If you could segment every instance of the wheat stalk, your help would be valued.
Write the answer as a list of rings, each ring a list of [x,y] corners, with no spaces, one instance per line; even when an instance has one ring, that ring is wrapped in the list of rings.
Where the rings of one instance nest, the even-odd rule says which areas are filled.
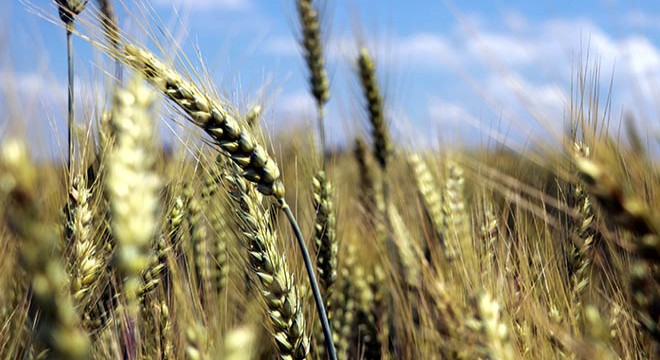
[[[74,57],[72,38],[72,34],[75,27],[74,22],[75,18],[86,6],[88,0],[56,0],[58,11],[60,18],[65,24],[66,29],[67,47],[68,82],[68,150],[67,169],[71,175],[71,161],[73,157],[74,147],[72,136],[75,118],[74,113]]]

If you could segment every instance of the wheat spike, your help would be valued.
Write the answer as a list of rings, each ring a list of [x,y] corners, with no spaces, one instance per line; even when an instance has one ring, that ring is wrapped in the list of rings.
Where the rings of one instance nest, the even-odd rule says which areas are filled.
[[[324,171],[319,171],[314,177],[312,181],[313,194],[312,201],[313,205],[316,210],[316,218],[314,228],[314,240],[318,251],[317,260],[317,264],[320,282],[327,300],[331,297],[333,288],[337,275],[337,260],[338,244],[336,238],[336,223],[334,211],[333,193],[332,186]]]
[[[5,214],[11,230],[23,240],[21,247],[21,263],[30,276],[34,302],[39,311],[38,340],[49,350],[45,356],[49,359],[86,359],[90,357],[91,345],[87,336],[80,326],[80,318],[73,304],[67,282],[67,275],[61,263],[61,254],[58,248],[58,236],[52,227],[42,223],[40,209],[36,197],[36,171],[23,144],[12,140],[7,140],[0,149],[0,193],[8,194],[9,206],[13,209]]]
[[[89,202],[91,195],[90,190],[86,187],[84,179],[78,175],[74,180],[69,195],[69,206],[72,219],[68,225],[70,236],[70,243],[72,248],[71,271],[72,275],[71,280],[71,290],[74,298],[80,306],[85,307],[89,300],[89,296],[100,277],[103,264],[102,259],[99,259],[99,252],[96,245],[91,237],[91,229],[93,217]]]
[[[130,317],[136,317],[139,311],[139,303],[138,299],[142,281],[142,274],[148,267],[151,257],[150,249],[157,225],[156,216],[158,208],[158,198],[159,178],[153,173],[154,159],[152,150],[155,128],[150,108],[155,96],[136,78],[128,86],[126,90],[116,90],[112,119],[116,135],[116,145],[109,161],[109,171],[106,183],[108,193],[111,203],[112,231],[117,244],[115,259],[118,270],[123,279],[123,292],[126,297]]]
[[[240,225],[245,237],[246,245],[249,251],[249,262],[257,282],[261,294],[267,306],[273,338],[277,346],[278,352],[283,358],[304,359],[309,352],[309,348],[302,311],[300,296],[296,287],[293,282],[293,276],[284,257],[277,249],[277,237],[269,223],[269,214],[261,206],[251,186],[240,177],[229,175],[225,178],[230,186],[230,195],[237,204],[236,213],[241,220]]]
[[[450,259],[452,255],[448,251],[444,230],[445,226],[445,222],[442,199],[441,195],[431,173],[423,159],[416,154],[410,154],[408,161],[413,171],[413,175],[415,179],[416,188],[422,200],[426,214],[431,223],[435,237],[440,244],[446,258]]]
[[[374,143],[374,156],[378,161],[382,169],[386,169],[390,157],[392,152],[392,145],[385,116],[383,102],[375,71],[375,64],[366,48],[361,48],[359,53],[358,64],[359,75],[364,95],[367,102],[367,108],[372,129],[372,136]]]
[[[59,16],[63,22],[67,24],[72,23],[77,15],[84,10],[87,4],[88,0],[55,0],[58,7]]]
[[[477,296],[477,311],[480,322],[481,331],[485,336],[489,358],[501,360],[514,360],[514,355],[513,347],[510,340],[508,326],[502,321],[501,306],[486,292],[482,291]]]
[[[156,87],[185,111],[193,123],[201,128],[212,137],[215,143],[231,161],[242,170],[241,175],[251,182],[255,183],[258,191],[266,195],[272,195],[279,199],[283,199],[285,193],[284,186],[279,179],[281,173],[276,163],[256,141],[250,133],[244,129],[227,109],[227,107],[200,90],[194,83],[188,82],[157,59],[153,54],[132,45],[126,45],[124,49],[129,65],[141,73]]]
[[[255,333],[253,329],[247,326],[243,326],[231,330],[224,339],[224,359],[229,360],[249,360],[254,357]]]
[[[207,281],[209,278],[209,270],[207,258],[208,249],[206,224],[204,223],[203,214],[204,209],[201,203],[195,195],[192,185],[187,184],[184,189],[184,194],[186,198],[186,215],[190,233],[190,238],[192,242],[193,257],[194,263],[194,272],[197,286],[203,293],[207,286]]]
[[[321,43],[320,24],[318,14],[313,5],[311,0],[296,0],[299,18],[302,26],[302,33],[303,37],[301,42],[305,53],[305,58],[310,75],[309,80],[311,87],[312,93],[317,102],[318,107],[321,108],[328,101],[330,94],[328,77],[325,68],[323,53],[323,44]]]

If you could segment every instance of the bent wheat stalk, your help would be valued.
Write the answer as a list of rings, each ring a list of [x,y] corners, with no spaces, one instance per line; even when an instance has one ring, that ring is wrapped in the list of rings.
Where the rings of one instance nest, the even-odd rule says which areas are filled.
[[[126,44],[124,48],[125,62],[135,70],[143,74],[149,82],[161,91],[187,114],[189,120],[208,134],[219,148],[220,152],[231,160],[241,171],[240,175],[253,184],[260,193],[275,197],[278,203],[287,217],[292,227],[302,254],[324,333],[326,348],[331,359],[336,359],[335,351],[330,328],[311,260],[298,224],[285,199],[285,188],[280,179],[280,172],[276,163],[250,133],[243,128],[225,106],[200,89],[196,84],[184,80],[181,76],[161,62],[152,54],[131,44]]]

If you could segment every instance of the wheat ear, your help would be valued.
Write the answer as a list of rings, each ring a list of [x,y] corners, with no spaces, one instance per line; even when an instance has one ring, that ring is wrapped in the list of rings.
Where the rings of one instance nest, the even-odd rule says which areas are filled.
[[[339,289],[335,293],[335,298],[333,302],[336,310],[333,317],[333,328],[336,344],[337,342],[337,351],[341,359],[345,359],[350,346],[351,336],[355,322],[355,311],[357,294],[355,290],[354,281],[356,262],[355,247],[348,243],[345,253],[343,266],[340,271],[341,275],[339,283]]]
[[[447,258],[451,260],[459,256],[461,251],[467,251],[466,245],[471,244],[470,218],[466,208],[464,197],[464,181],[463,170],[457,163],[450,161],[447,167],[448,173],[444,189],[442,209],[444,222],[444,236],[447,248],[446,250]]]
[[[647,206],[640,201],[630,196],[625,195],[620,184],[598,164],[590,160],[577,156],[575,160],[579,174],[587,186],[587,191],[598,200],[598,202],[607,212],[618,225],[630,231],[639,238],[636,244],[636,251],[639,256],[649,261],[660,262],[660,225]]]
[[[212,137],[216,145],[242,170],[241,175],[257,186],[257,190],[265,195],[272,195],[279,199],[284,197],[285,189],[280,180],[280,172],[276,163],[256,141],[250,133],[243,128],[224,106],[200,90],[195,84],[185,81],[182,77],[159,61],[150,53],[131,45],[126,45],[124,49],[128,63],[136,70],[144,74],[148,81],[160,90],[185,111],[191,121]]]
[[[211,277],[216,294],[220,294],[224,289],[227,283],[229,262],[227,246],[227,236],[230,228],[226,220],[226,213],[224,203],[213,200],[219,188],[218,183],[222,176],[219,171],[213,170],[204,180],[204,186],[202,194],[203,201],[210,211],[208,218],[213,241],[209,250],[212,262],[209,267]]]
[[[224,352],[223,350],[224,359],[229,360],[249,360],[254,357],[255,333],[251,327],[247,326],[232,329],[225,337],[224,342]]]
[[[186,337],[186,344],[185,351],[186,359],[191,360],[205,360],[210,359],[207,348],[208,348],[208,341],[207,334],[203,326],[199,322],[191,325],[187,328],[185,333]]]
[[[576,202],[570,205],[577,207],[578,217],[573,226],[573,230],[577,239],[582,242],[578,244],[571,242],[569,257],[569,274],[572,285],[571,294],[574,305],[571,310],[573,313],[573,319],[579,319],[582,311],[582,294],[587,287],[589,280],[589,272],[592,262],[591,258],[593,248],[597,239],[598,235],[594,229],[594,221],[595,215],[593,212],[591,201],[582,184],[579,183],[572,186],[572,198]],[[577,155],[586,159],[590,157],[590,149],[586,144],[576,141],[574,144],[574,149]]]
[[[358,171],[360,182],[359,198],[366,210],[370,218],[375,216],[378,210],[384,208],[384,202],[373,166],[370,161],[369,154],[367,150],[367,146],[362,138],[357,138],[355,141],[355,145],[353,154],[358,166]]]
[[[359,53],[358,62],[359,75],[363,92],[367,102],[366,106],[369,114],[369,118],[372,128],[372,136],[374,143],[374,156],[378,161],[382,169],[386,169],[390,157],[392,152],[392,146],[385,117],[383,101],[379,85],[377,80],[375,64],[366,48],[361,48]]]
[[[151,260],[151,244],[157,226],[156,215],[158,208],[158,198],[159,178],[153,173],[154,159],[151,147],[154,137],[155,128],[150,110],[154,96],[141,82],[140,78],[135,78],[125,90],[118,90],[115,94],[112,120],[116,135],[116,145],[109,160],[109,171],[106,181],[106,185],[111,206],[112,230],[117,246],[115,253],[115,262],[123,281],[123,292],[126,296],[128,313],[132,319],[136,319],[139,311],[139,296],[142,280],[142,274],[148,267]]]
[[[302,29],[302,44],[309,73],[309,81],[312,94],[316,101],[318,113],[318,122],[321,151],[322,166],[325,170],[325,162],[326,140],[324,121],[324,106],[329,99],[330,93],[329,82],[325,67],[325,63],[323,53],[323,44],[321,43],[320,24],[318,13],[314,8],[312,0],[296,0],[299,18]]]
[[[225,178],[230,185],[230,195],[237,204],[236,210],[238,217],[242,220],[239,224],[246,238],[246,245],[249,251],[249,261],[253,271],[258,280],[259,289],[268,309],[268,313],[275,343],[280,354],[283,358],[304,359],[309,352],[309,348],[302,311],[300,295],[293,282],[293,276],[284,257],[276,249],[277,237],[269,223],[269,214],[261,206],[251,186],[240,177],[229,175]]]
[[[250,128],[250,129],[254,129],[258,127],[259,125],[260,120],[262,116],[262,107],[259,105],[254,105],[249,111],[246,115],[245,118],[246,118],[246,122]]]
[[[0,149],[0,193],[9,194],[8,205],[12,210],[5,213],[11,230],[23,240],[21,247],[21,260],[25,269],[30,276],[34,302],[39,311],[38,340],[50,350],[46,356],[50,359],[86,359],[90,357],[91,345],[87,336],[80,326],[80,319],[72,300],[67,284],[67,275],[60,261],[62,255],[58,249],[58,237],[53,228],[40,222],[41,215],[36,196],[36,170],[29,158],[25,146],[17,141],[6,141]]]
[[[336,228],[335,209],[333,199],[333,190],[332,185],[326,176],[325,172],[322,170],[316,173],[312,180],[312,202],[316,212],[314,227],[314,241],[317,253],[316,257],[320,283],[325,299],[325,304],[328,314],[329,321],[332,321],[333,306],[331,301],[337,276],[337,260],[338,244],[336,238]],[[321,347],[317,345],[316,348],[321,350]],[[321,339],[319,336],[314,338]]]
[[[635,254],[645,261],[639,261],[634,266],[630,275],[633,301],[638,309],[637,317],[640,323],[652,338],[655,346],[656,355],[660,355],[660,320],[657,315],[657,310],[660,306],[660,296],[657,265],[660,260],[660,225],[648,207],[640,201],[624,193],[622,186],[600,165],[577,154],[575,160],[580,176],[586,184],[588,192],[597,199],[599,203],[617,225],[635,234]]]
[[[487,351],[489,358],[501,360],[514,360],[514,354],[513,347],[510,338],[508,328],[502,317],[500,304],[493,299],[487,292],[483,291],[477,295],[476,304],[477,312],[479,320],[479,327],[486,339]]]
[[[112,0],[98,0],[101,13],[101,23],[107,40],[118,54],[120,49],[118,20],[113,5]],[[119,83],[122,84],[122,74],[121,61],[118,59],[115,60],[115,76]]]
[[[424,210],[433,228],[433,233],[440,244],[446,259],[451,259],[451,255],[448,249],[446,239],[444,234],[445,222],[441,193],[437,191],[437,186],[429,169],[424,161],[416,153],[409,156],[408,161],[413,171],[416,187],[424,206]]]
[[[309,253],[303,236],[295,217],[285,199],[285,188],[280,179],[280,172],[276,163],[245,129],[241,127],[225,107],[200,90],[195,84],[184,81],[182,77],[159,61],[153,54],[132,45],[124,46],[127,63],[145,76],[148,80],[181,108],[188,116],[191,122],[209,134],[224,155],[228,157],[241,171],[240,175],[255,185],[257,190],[263,194],[275,197],[290,223],[302,255],[323,329],[327,349],[331,360],[336,358],[331,331]]]
[[[209,277],[207,255],[208,251],[207,234],[207,228],[204,222],[203,206],[200,201],[196,196],[193,188],[191,184],[187,184],[184,188],[184,195],[186,198],[186,216],[189,227],[190,237],[192,244],[194,267],[194,273],[197,287],[201,294],[204,294],[208,287],[208,281]]]
[[[93,218],[93,214],[90,208],[89,201],[91,194],[90,190],[86,186],[85,181],[82,177],[78,176],[73,179],[72,185],[69,195],[69,206],[72,219],[68,225],[72,250],[71,273],[72,271],[71,290],[74,298],[81,307],[85,307],[89,300],[89,296],[100,277],[103,265],[103,261],[99,257],[97,246],[94,242],[91,236],[91,225]]]
[[[323,289],[326,299],[331,298],[333,287],[337,277],[337,260],[338,244],[336,238],[336,226],[334,202],[332,198],[333,194],[333,188],[324,171],[319,171],[314,177],[312,181],[313,196],[312,201],[313,205],[316,210],[316,218],[314,226],[314,240],[318,252],[317,259],[317,265],[319,272],[320,283]],[[329,303],[325,304],[329,309]]]

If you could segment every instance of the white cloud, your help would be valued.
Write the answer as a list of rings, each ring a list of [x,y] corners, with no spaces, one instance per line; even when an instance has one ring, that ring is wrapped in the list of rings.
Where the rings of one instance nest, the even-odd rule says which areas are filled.
[[[456,62],[455,51],[455,46],[445,37],[437,34],[427,33],[418,33],[407,37],[395,40],[395,44],[393,45],[394,55],[401,62],[405,62],[405,65],[423,65],[432,67],[436,67]]]
[[[628,65],[628,69],[631,75],[639,77],[645,77],[652,74],[657,75],[660,68],[660,53],[657,48],[650,42],[648,38],[639,36],[635,36],[626,39],[621,42],[621,49],[626,59]]]
[[[417,33],[409,36],[397,38],[385,38],[380,41],[368,42],[385,45],[373,49],[369,46],[370,50],[375,51],[373,55],[379,63],[385,66],[398,65],[413,66],[420,66],[426,69],[431,68],[439,68],[456,62],[455,47],[445,36],[431,33]],[[353,37],[333,39],[325,48],[329,50],[326,55],[330,62],[342,63],[355,58],[359,45]],[[300,56],[301,52],[300,46],[294,37],[287,36],[273,38],[267,41],[263,51],[269,55],[284,56]]]
[[[366,41],[378,64],[379,71],[387,77],[400,70],[416,81],[428,81],[443,79],[434,90],[435,98],[427,107],[427,119],[415,120],[422,122],[430,118],[438,126],[450,128],[483,127],[482,123],[497,123],[501,121],[519,135],[541,134],[559,136],[563,130],[564,117],[571,98],[570,85],[580,69],[590,74],[598,66],[600,70],[600,101],[603,105],[608,92],[610,76],[614,81],[615,92],[612,104],[612,114],[618,114],[624,106],[650,106],[653,92],[660,92],[660,48],[647,36],[623,32],[613,33],[587,18],[556,18],[531,21],[519,12],[506,12],[504,17],[505,27],[498,26],[495,31],[484,18],[475,17],[467,31],[457,28],[445,33],[421,32],[404,35],[391,35]],[[327,57],[330,66],[351,66],[359,45],[353,36],[343,36],[329,40]],[[313,105],[307,92],[285,95],[277,102],[280,113],[313,114]],[[281,36],[268,42],[265,51],[271,55],[301,58],[299,45],[293,36]],[[443,93],[451,93],[451,102],[439,100]],[[643,92],[648,98],[644,100],[634,94],[634,90]],[[426,78],[426,74],[443,77]],[[409,108],[420,105],[412,103]]]
[[[273,105],[274,118],[282,118],[288,121],[293,120],[310,119],[311,114],[314,114],[315,104],[309,93],[301,91],[302,92],[294,92],[280,95]]]
[[[249,9],[251,4],[249,0],[155,0],[155,4],[162,6],[169,6],[173,5],[187,9],[202,10],[225,10],[229,11],[244,10]]]
[[[460,104],[444,101],[440,99],[434,99],[429,103],[427,112],[429,117],[432,121],[448,124],[453,127],[467,124],[475,126],[479,123],[478,119]]]
[[[531,43],[512,34],[506,33],[507,34],[483,32],[477,38],[467,42],[466,48],[467,52],[461,55],[467,59],[471,57],[481,58],[485,57],[492,58],[509,65],[524,65],[533,62],[538,54],[538,49]]]
[[[652,30],[660,30],[660,14],[653,14],[636,9],[629,12],[623,16],[623,21],[624,25],[637,29]]]
[[[289,36],[285,37],[274,37],[267,39],[264,45],[263,51],[268,54],[272,55],[285,56],[291,56],[300,54],[300,46],[293,37]]]

